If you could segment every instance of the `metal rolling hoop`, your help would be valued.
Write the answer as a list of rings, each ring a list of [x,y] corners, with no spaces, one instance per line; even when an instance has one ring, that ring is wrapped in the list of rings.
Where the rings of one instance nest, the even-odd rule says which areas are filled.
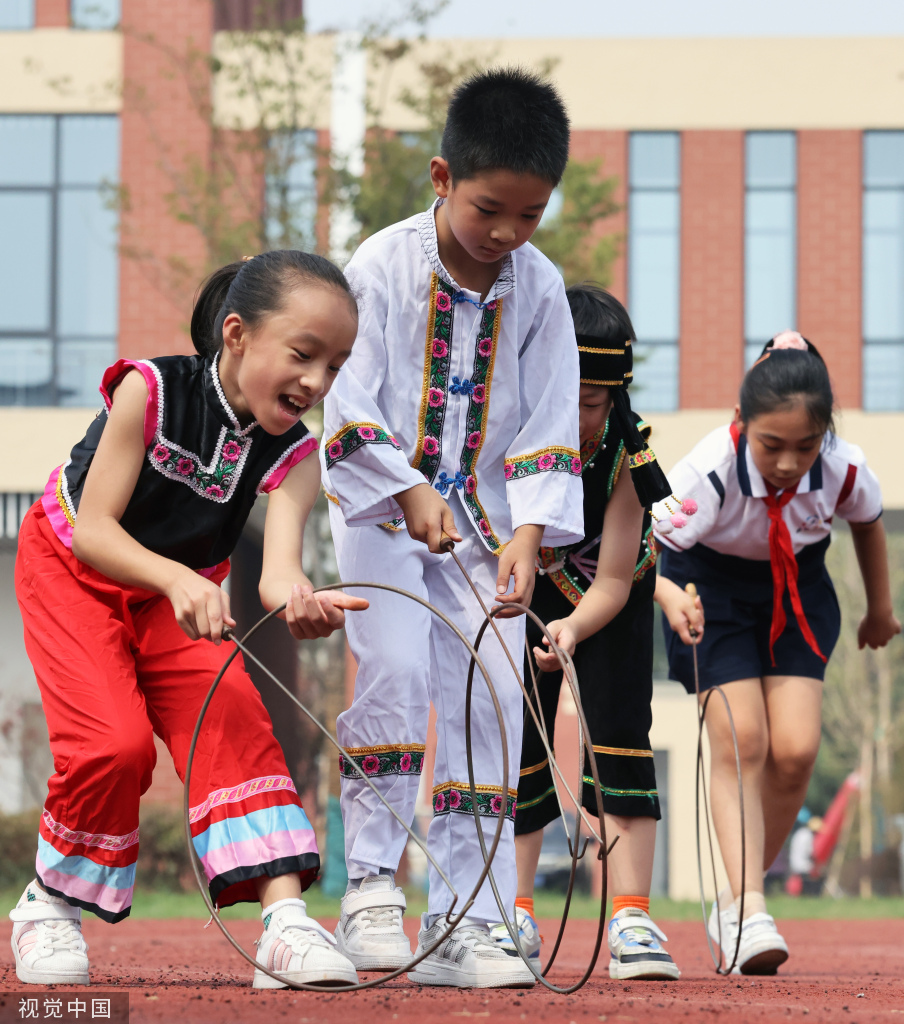
[[[703,848],[701,837],[700,817],[702,808],[706,824],[706,832],[711,874],[717,905],[719,888],[717,878],[712,834],[710,808],[703,762],[703,734],[706,712],[713,693],[717,693],[723,702],[729,721],[735,757],[739,797],[741,852],[741,888],[738,914],[739,922],[743,920],[746,884],[746,859],[745,810],[740,755],[732,712],[727,698],[721,686],[714,686],[707,691],[702,703],[697,655],[698,633],[691,629],[695,688],[698,712],[698,734],[696,766],[695,814],[698,879],[702,916],[707,945],[716,973],[729,976],[737,963],[740,948],[741,930],[739,926],[731,963],[726,966],[723,961],[723,951],[721,914],[717,912],[719,947],[718,953],[714,948],[709,931],[703,872]],[[696,596],[696,588],[691,583],[686,588],[692,597]]]
[[[539,982],[556,993],[569,994],[587,982],[595,966],[605,932],[607,889],[607,852],[602,796],[596,761],[580,699],[573,663],[557,646],[544,625],[526,606],[513,606],[531,617],[549,640],[551,650],[556,653],[573,696],[594,785],[600,831],[596,830],[563,776],[551,748],[541,712],[539,719],[517,666],[494,621],[500,609],[490,613],[449,542],[446,548],[458,565],[486,615],[473,645],[447,616],[425,599],[393,585],[374,582],[342,582],[317,588],[314,592],[368,588],[384,590],[414,600],[446,624],[463,644],[471,656],[467,680],[465,735],[473,813],[484,866],[458,914],[452,914],[461,897],[426,846],[394,809],[370,779],[314,715],[247,647],[247,642],[269,620],[284,610],[285,605],[266,614],[240,640],[231,629],[223,635],[235,645],[217,674],[199,712],[188,754],[185,776],[183,818],[191,866],[205,905],[222,933],[241,956],[260,971],[294,989],[324,991],[324,985],[293,982],[268,970],[248,953],[231,934],[211,900],[202,866],[191,839],[189,794],[194,754],[207,709],[226,671],[239,652],[252,662],[278,687],[289,696],[364,781],[422,851],[452,893],[452,904],[444,916],[448,926],[434,943],[414,956],[409,964],[364,982],[342,987],[341,991],[355,991],[375,987],[405,974],[446,941],[473,904],[484,881],[488,878],[496,901],[519,956]],[[488,848],[477,806],[471,735],[471,700],[475,667],[485,680],[497,719],[503,765],[501,791],[508,792],[508,744],[501,708],[493,683],[477,651],[486,629],[492,627],[508,659],[546,750],[572,856],[571,870],[562,920],[551,956],[542,971],[527,958],[519,940],[517,927],[509,920],[490,869],[504,829],[505,816],[500,814]],[[603,886],[599,924],[591,961],[578,982],[566,987],[555,986],[545,976],[556,958],[565,930],[579,860],[583,855],[590,838],[580,844],[582,819],[599,843]],[[574,837],[569,834],[558,786],[562,785],[577,810]],[[537,695],[537,678],[531,665],[533,693]]]

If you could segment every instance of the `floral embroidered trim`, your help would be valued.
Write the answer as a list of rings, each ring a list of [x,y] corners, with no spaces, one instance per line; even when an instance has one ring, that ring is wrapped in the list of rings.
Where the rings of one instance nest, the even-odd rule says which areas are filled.
[[[516,480],[542,472],[551,471],[565,472],[577,476],[581,475],[582,464],[577,450],[565,447],[555,447],[505,460],[505,480]]]
[[[353,761],[369,777],[392,775],[421,775],[426,749],[423,744],[408,744],[406,745],[383,745],[371,747],[348,748],[349,759],[340,754],[339,763],[340,774],[343,778],[360,779],[359,775],[348,761]]]
[[[442,433],[451,360],[452,329],[454,312],[452,298],[455,291],[434,272],[431,281],[426,340],[422,394],[417,443],[411,466],[422,472],[428,482],[432,482],[441,461]]]
[[[492,529],[476,493],[478,483],[475,467],[483,444],[489,411],[490,393],[498,336],[501,324],[503,300],[499,299],[487,303],[482,313],[478,331],[473,370],[469,378],[474,387],[469,399],[465,433],[466,439],[460,458],[460,470],[465,479],[462,491],[463,500],[482,537],[491,551],[496,552],[504,546]]]
[[[100,834],[95,834],[79,831],[72,831],[54,820],[45,808],[42,814],[42,819],[45,826],[52,834],[70,843],[98,847],[108,850],[123,850],[139,842],[139,828],[128,834],[119,836]]]
[[[641,581],[648,571],[656,564],[658,557],[658,552],[656,546],[650,543],[650,537],[653,530],[653,524],[651,518],[647,512],[647,518],[649,522],[643,536],[643,544],[642,549],[644,553],[642,559],[636,564],[633,580],[635,584]]]
[[[617,482],[627,454],[623,440],[621,441],[617,450],[615,459],[608,483],[607,492],[607,497],[611,497],[614,487]],[[637,427],[639,432],[645,441],[651,436],[652,428],[649,424],[642,420],[637,423]]]
[[[329,439],[325,446],[325,461],[327,469],[346,458],[359,448],[366,444],[389,444],[396,449],[401,450],[400,446],[394,437],[377,424],[370,422],[353,422],[345,425]]]
[[[433,812],[435,816],[452,812],[457,813],[474,814],[474,807],[469,783],[447,782],[433,787]],[[475,785],[477,799],[476,810],[479,816],[497,816],[502,812],[509,820],[514,820],[517,801],[517,790],[509,789],[506,799],[498,788],[485,785]]]
[[[222,426],[210,465],[204,466],[198,455],[168,440],[162,432],[164,409],[164,384],[159,370],[152,360],[140,361],[153,371],[157,384],[157,427],[152,445],[148,446],[147,459],[156,470],[169,479],[183,483],[199,495],[219,503],[226,503],[232,496],[250,452],[253,441],[249,434],[257,424],[256,420],[245,428],[241,428],[220,387],[215,357],[209,368],[215,389],[225,410],[234,424],[235,430]]]
[[[629,468],[635,468],[642,465],[652,463],[657,461],[655,453],[648,448],[646,448],[635,454],[629,455],[628,461],[629,463]]]
[[[215,807],[225,804],[236,803],[264,792],[287,791],[297,794],[296,787],[290,778],[285,776],[265,776],[244,782],[234,787],[222,789],[210,793],[204,802],[190,809],[189,816],[189,821],[193,824],[204,817]]]

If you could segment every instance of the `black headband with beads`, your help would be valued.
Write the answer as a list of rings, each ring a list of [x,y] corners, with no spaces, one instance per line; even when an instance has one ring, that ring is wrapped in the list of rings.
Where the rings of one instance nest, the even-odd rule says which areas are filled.
[[[581,383],[592,385],[612,387],[628,387],[633,377],[633,366],[632,343],[628,338],[622,347],[608,347],[600,337],[587,335],[577,334]]]

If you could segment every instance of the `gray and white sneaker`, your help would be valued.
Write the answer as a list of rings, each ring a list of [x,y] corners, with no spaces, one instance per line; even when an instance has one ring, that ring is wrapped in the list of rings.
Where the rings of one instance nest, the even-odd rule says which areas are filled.
[[[519,956],[512,956],[493,939],[487,924],[466,919],[438,947],[407,973],[409,980],[418,984],[467,988],[529,988],[535,985],[535,976]],[[427,915],[423,915],[421,929],[418,936],[418,954],[435,943],[446,929],[445,918],[441,915],[431,927],[427,926]]]
[[[13,922],[11,944],[15,959],[17,977],[21,983],[41,985],[89,985],[87,946],[81,932],[81,909],[70,905],[61,898],[48,894],[33,881],[28,886],[9,917]]]
[[[332,935],[315,920],[307,916],[305,902],[301,899],[288,899],[274,902],[263,917],[264,933],[257,943],[257,963],[287,980],[277,980],[258,968],[254,972],[253,989],[276,989],[288,987],[287,982],[315,985],[321,987],[346,987],[357,983],[357,975],[353,964],[335,948],[336,943]]]
[[[407,965],[412,959],[410,942],[403,929],[403,914],[406,907],[406,899],[402,890],[394,885],[393,879],[387,875],[366,876],[358,888],[346,893],[341,902],[341,916],[334,932],[339,950],[361,971],[391,971]]]

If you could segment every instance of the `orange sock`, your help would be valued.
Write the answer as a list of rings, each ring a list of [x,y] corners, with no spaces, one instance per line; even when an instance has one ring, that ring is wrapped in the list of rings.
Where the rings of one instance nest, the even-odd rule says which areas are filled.
[[[649,913],[650,897],[632,896],[614,896],[612,902],[613,906],[612,910],[613,916],[623,909],[630,907],[642,910],[646,913]]]
[[[526,911],[531,917],[535,919],[534,902],[533,898],[517,897],[515,903],[516,908],[520,908]]]

